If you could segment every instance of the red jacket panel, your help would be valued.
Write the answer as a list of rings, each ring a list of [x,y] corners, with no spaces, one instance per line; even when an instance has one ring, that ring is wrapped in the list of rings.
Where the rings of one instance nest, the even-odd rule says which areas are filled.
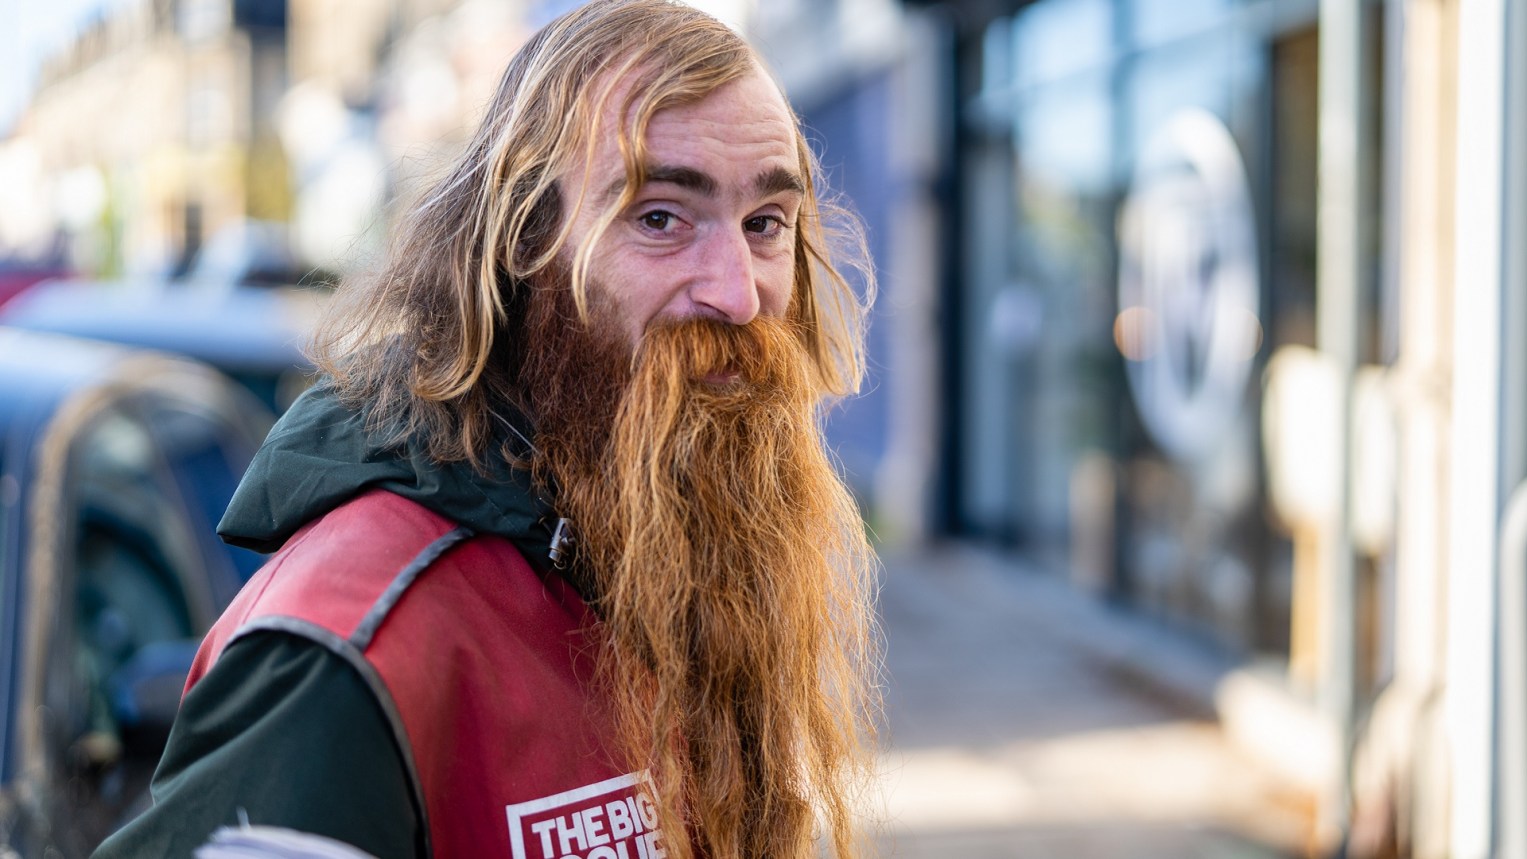
[[[207,672],[227,644],[245,631],[276,629],[307,637],[346,659],[365,677],[392,724],[426,824],[433,856],[450,857],[508,856],[517,859],[658,859],[664,854],[643,775],[626,773],[612,763],[606,745],[611,725],[590,689],[595,616],[568,583],[554,575],[542,579],[505,538],[473,534],[416,503],[373,489],[302,528],[250,581],[204,640],[187,683],[188,690]]]

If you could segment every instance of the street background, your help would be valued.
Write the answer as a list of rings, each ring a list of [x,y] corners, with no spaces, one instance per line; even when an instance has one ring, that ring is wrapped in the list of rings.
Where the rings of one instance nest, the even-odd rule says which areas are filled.
[[[882,847],[899,856],[1527,857],[1527,241],[1527,7],[1502,0],[698,0],[757,44],[800,114],[827,181],[863,218],[877,274],[866,390],[826,412],[827,435],[886,559],[882,604],[888,658],[887,719]],[[211,540],[212,525],[265,428],[310,380],[300,347],[334,283],[384,253],[391,222],[461,148],[511,54],[570,0],[0,0],[0,371],[0,853],[80,855],[140,806],[188,651],[260,559]]]

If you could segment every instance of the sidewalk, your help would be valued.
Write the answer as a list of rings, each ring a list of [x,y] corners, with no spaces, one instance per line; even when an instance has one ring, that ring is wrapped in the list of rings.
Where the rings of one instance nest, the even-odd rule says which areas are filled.
[[[972,549],[953,549],[918,556],[888,556],[880,604],[887,646],[887,741],[883,800],[887,824],[878,841],[882,855],[917,859],[999,857],[1034,859],[1265,859],[1301,856],[1309,831],[1310,799],[1235,751],[1196,688],[1211,689],[1220,666],[1175,634],[1105,608],[1061,582]]]

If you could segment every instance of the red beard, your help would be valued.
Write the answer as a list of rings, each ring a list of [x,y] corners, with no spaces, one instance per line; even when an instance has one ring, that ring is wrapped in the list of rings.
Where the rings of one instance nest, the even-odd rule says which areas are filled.
[[[534,294],[527,323],[530,345],[522,373],[529,410],[537,418],[537,475],[556,486],[559,509],[575,528],[580,578],[592,583],[602,627],[601,684],[616,717],[627,765],[652,771],[668,832],[691,831],[698,852],[711,858],[816,856],[813,832],[820,814],[838,855],[853,854],[852,786],[867,775],[875,663],[869,593],[874,563],[857,509],[824,450],[817,417],[818,394],[802,332],[790,321],[760,318],[742,327],[696,318],[651,326],[633,357],[604,305],[595,307],[592,327],[576,322],[564,289]],[[683,856],[688,846],[673,843],[669,854]]]

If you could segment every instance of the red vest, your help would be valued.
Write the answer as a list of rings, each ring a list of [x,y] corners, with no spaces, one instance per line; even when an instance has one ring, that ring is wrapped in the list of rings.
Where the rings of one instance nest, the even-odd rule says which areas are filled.
[[[664,854],[644,776],[612,767],[602,741],[610,734],[607,718],[587,694],[591,668],[587,631],[596,621],[579,595],[558,576],[540,577],[507,539],[473,534],[416,503],[373,489],[302,528],[249,582],[203,641],[186,688],[204,676],[230,641],[250,631],[276,629],[309,638],[347,660],[366,679],[391,724],[413,783],[432,854],[441,857],[514,857],[518,859],[660,859]]]

